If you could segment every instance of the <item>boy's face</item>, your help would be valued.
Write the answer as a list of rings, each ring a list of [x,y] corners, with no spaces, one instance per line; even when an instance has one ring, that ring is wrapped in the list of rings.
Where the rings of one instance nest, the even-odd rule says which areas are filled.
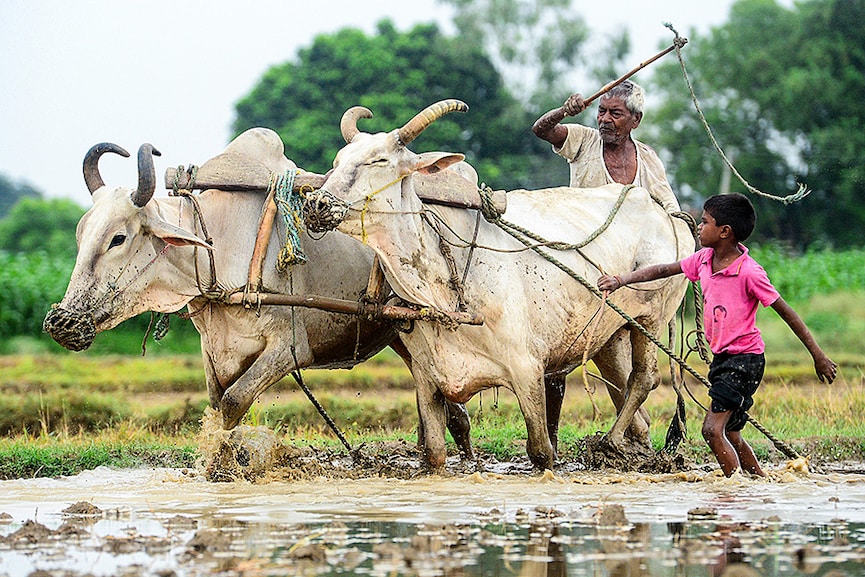
[[[726,225],[718,226],[714,217],[706,211],[703,211],[700,224],[698,226],[698,236],[701,246],[706,247],[714,247],[719,243],[721,239],[725,238],[731,234],[730,226]]]

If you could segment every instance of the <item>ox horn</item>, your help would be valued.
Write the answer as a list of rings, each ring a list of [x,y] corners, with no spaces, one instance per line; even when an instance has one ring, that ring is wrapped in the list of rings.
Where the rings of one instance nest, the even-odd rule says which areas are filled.
[[[346,143],[350,143],[355,136],[360,132],[356,125],[359,118],[372,118],[373,114],[370,110],[362,106],[355,106],[348,109],[343,115],[340,122],[340,130]]]
[[[152,156],[161,156],[161,153],[150,144],[146,143],[141,145],[138,152],[138,188],[132,193],[131,198],[134,205],[140,208],[144,206],[152,197],[155,190],[156,180],[155,169]]]
[[[110,152],[125,157],[131,156],[125,149],[115,144],[107,142],[102,142],[91,147],[85,156],[83,164],[83,174],[86,185],[91,194],[96,190],[104,186],[104,182],[99,172],[98,165],[99,160],[103,154]]]
[[[435,103],[429,106],[416,115],[403,126],[399,129],[398,136],[399,141],[402,145],[406,145],[411,142],[433,122],[446,114],[456,111],[463,112],[468,111],[468,105],[459,100],[453,99],[447,99]]]

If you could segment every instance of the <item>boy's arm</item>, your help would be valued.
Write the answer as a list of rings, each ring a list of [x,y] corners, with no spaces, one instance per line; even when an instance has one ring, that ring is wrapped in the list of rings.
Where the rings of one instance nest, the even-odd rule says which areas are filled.
[[[822,383],[825,379],[828,383],[832,383],[836,376],[837,372],[837,365],[826,356],[801,318],[790,306],[783,298],[779,297],[771,306],[787,324],[805,346],[813,358],[817,375]]]
[[[671,276],[683,273],[680,261],[678,261],[673,263],[654,265],[620,275],[603,275],[598,280],[598,288],[603,291],[608,291],[612,292],[621,287],[631,283],[648,281]]]

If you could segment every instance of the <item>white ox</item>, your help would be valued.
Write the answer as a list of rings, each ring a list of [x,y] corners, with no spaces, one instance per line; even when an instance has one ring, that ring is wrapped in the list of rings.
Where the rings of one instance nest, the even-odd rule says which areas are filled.
[[[222,290],[242,289],[246,284],[259,221],[266,197],[264,193],[209,190],[196,197],[202,215],[199,222],[192,200],[182,197],[154,198],[155,176],[152,154],[160,154],[147,144],[139,150],[139,182],[137,190],[105,185],[98,171],[99,158],[106,152],[129,156],[124,149],[107,142],[93,147],[84,160],[84,178],[93,198],[93,205],[81,219],[77,229],[78,255],[64,299],[47,314],[44,327],[59,344],[76,351],[88,348],[97,334],[145,311],[174,312],[188,305],[200,336],[210,404],[221,411],[225,428],[234,428],[260,393],[298,367],[347,368],[364,360],[394,341],[395,333],[388,323],[372,322],[356,316],[288,306],[262,306],[258,311],[221,303],[202,296],[211,279],[208,252],[212,250],[218,286]],[[308,263],[292,267],[291,273],[277,273],[274,264],[285,236],[278,226],[273,230],[263,271],[263,290],[280,293],[313,294],[356,301],[367,285],[374,254],[368,247],[341,235],[329,235],[317,240],[304,235],[302,244]],[[282,143],[277,134],[267,129],[252,129],[237,137],[224,151],[254,159],[278,174],[296,166],[284,156]],[[456,419],[450,428],[462,451],[470,453],[467,415],[462,407],[450,407],[449,414]],[[205,243],[200,222],[204,222],[213,246]]]
[[[411,356],[430,462],[444,463],[443,431],[446,417],[436,401],[437,391],[452,402],[465,402],[481,389],[502,385],[514,391],[527,424],[527,455],[538,468],[551,468],[556,457],[548,434],[544,382],[544,373],[568,372],[582,363],[584,353],[590,358],[623,334],[624,318],[609,309],[594,323],[602,301],[565,272],[486,220],[477,220],[475,211],[422,205],[413,188],[414,175],[435,172],[462,160],[464,155],[439,152],[416,154],[405,147],[443,113],[468,110],[464,103],[451,100],[431,105],[399,129],[388,133],[366,134],[354,129],[344,136],[351,141],[339,152],[321,193],[323,201],[341,205],[346,212],[337,230],[367,242],[379,255],[389,284],[404,301],[444,311],[453,310],[458,302],[452,281],[453,271],[469,271],[463,288],[469,311],[483,315],[484,325],[453,328],[434,322],[415,322],[414,330],[400,336]],[[693,252],[693,238],[685,222],[670,217],[650,197],[645,189],[633,188],[605,233],[578,252],[547,250],[590,283],[595,283],[600,273],[593,263],[612,273],[675,260]],[[592,189],[559,188],[509,191],[506,220],[551,241],[577,244],[601,227],[622,192],[621,184]],[[686,288],[685,280],[677,276],[613,295],[612,300],[657,337],[664,330],[680,303]],[[639,331],[631,330],[632,362],[626,399],[605,440],[614,447],[622,447],[625,432],[650,391],[660,382],[655,345]],[[453,261],[450,265],[440,249],[440,235],[449,243]],[[354,107],[345,116],[368,117],[372,112]],[[477,248],[469,250],[473,238]]]

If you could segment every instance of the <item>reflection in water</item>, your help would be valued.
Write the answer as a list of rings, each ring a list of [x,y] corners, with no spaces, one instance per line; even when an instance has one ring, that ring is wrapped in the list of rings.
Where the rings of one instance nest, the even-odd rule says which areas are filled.
[[[535,478],[488,479],[483,483],[463,478],[431,478],[410,482],[381,479],[262,484],[202,482],[198,476],[175,471],[137,472],[103,470],[65,479],[0,482],[0,577],[27,577],[39,570],[71,577],[127,575],[193,577],[208,575],[254,576],[261,575],[511,577],[635,577],[748,576],[781,577],[811,575],[823,577],[865,575],[865,480],[806,480],[790,485],[750,482],[737,487],[741,497],[731,500],[728,484],[658,481],[586,485],[562,480],[544,483]],[[99,507],[81,506],[84,499]]]

